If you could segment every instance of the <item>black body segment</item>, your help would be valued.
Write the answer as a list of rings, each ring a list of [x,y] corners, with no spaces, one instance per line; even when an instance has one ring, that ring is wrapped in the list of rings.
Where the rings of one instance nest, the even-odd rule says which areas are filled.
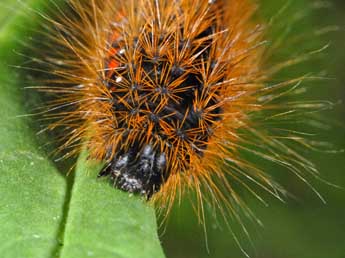
[[[219,101],[216,94],[207,96],[208,91],[212,92],[211,85],[205,85],[203,75],[199,67],[203,65],[210,66],[211,72],[217,60],[212,60],[211,54],[217,46],[214,35],[218,33],[220,29],[216,19],[213,25],[202,30],[192,38],[182,38],[186,34],[182,24],[178,24],[179,31],[156,35],[154,29],[143,29],[141,34],[132,40],[124,41],[125,35],[112,44],[112,53],[106,61],[106,65],[108,68],[106,85],[112,91],[114,117],[116,118],[116,127],[128,130],[138,130],[138,126],[130,122],[140,123],[143,129],[136,139],[131,139],[129,146],[124,143],[128,140],[124,132],[122,147],[117,149],[116,153],[100,174],[100,176],[109,176],[114,185],[121,190],[146,196],[150,198],[154,193],[158,192],[171,173],[172,165],[169,156],[176,149],[180,147],[184,162],[183,169],[188,171],[190,156],[190,152],[186,151],[183,146],[178,145],[176,139],[188,144],[196,155],[201,156],[207,147],[207,142],[212,135],[214,123],[222,118],[222,110],[219,106]],[[192,60],[191,62],[172,61],[171,54],[184,53],[185,58]],[[225,77],[219,76],[215,84],[223,81]],[[174,128],[173,133],[167,133],[166,127]],[[146,137],[152,138],[151,143],[143,142]],[[203,107],[197,107],[196,103],[203,103]],[[155,142],[164,143],[164,148]],[[204,118],[207,109],[208,120]],[[207,125],[200,128],[200,124]]]

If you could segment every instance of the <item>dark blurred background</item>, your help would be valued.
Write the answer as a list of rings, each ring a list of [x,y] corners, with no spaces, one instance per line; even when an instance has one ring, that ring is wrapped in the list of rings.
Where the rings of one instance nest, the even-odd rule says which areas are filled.
[[[264,223],[263,227],[253,225],[249,223],[248,227],[252,240],[252,246],[243,238],[241,242],[252,258],[345,258],[345,190],[334,187],[317,180],[312,180],[312,184],[323,196],[327,200],[326,205],[307,187],[291,175],[287,176],[283,174],[276,179],[284,184],[294,197],[289,198],[283,203],[271,197],[265,198],[271,206],[267,207],[247,196],[246,200],[257,216]],[[342,101],[344,103],[336,105],[334,109],[323,113],[324,123],[329,125],[333,128],[320,132],[319,137],[334,144],[333,150],[345,148],[345,86],[345,0],[319,1],[296,0],[290,1],[289,10],[292,16],[297,13],[302,13],[306,15],[300,22],[293,26],[291,34],[301,34],[305,39],[304,45],[289,46],[285,52],[299,52],[303,46],[322,46],[326,44],[331,45],[320,57],[301,65],[298,72],[302,74],[309,71],[322,73],[326,69],[328,78],[333,79],[317,82],[313,91],[313,97],[317,99],[326,99],[337,103]],[[196,217],[192,209],[187,203],[183,203],[181,207],[176,207],[173,211],[165,228],[161,228],[161,238],[168,258],[241,258],[245,256],[237,245],[227,227],[222,222],[208,219],[207,224],[207,244],[203,227],[199,225]],[[312,153],[307,157],[316,163],[324,179],[345,188],[345,154]],[[260,5],[259,14],[267,18],[275,13],[289,1],[280,0],[263,0],[257,1]],[[313,32],[320,29],[333,27],[338,29],[322,35]],[[283,15],[282,19],[290,19],[289,15]]]

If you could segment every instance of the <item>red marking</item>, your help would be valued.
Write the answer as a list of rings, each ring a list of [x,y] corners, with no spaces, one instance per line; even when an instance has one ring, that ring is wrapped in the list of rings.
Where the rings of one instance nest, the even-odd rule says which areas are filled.
[[[109,62],[108,66],[109,70],[112,70],[119,66],[120,64],[117,60],[113,59]]]

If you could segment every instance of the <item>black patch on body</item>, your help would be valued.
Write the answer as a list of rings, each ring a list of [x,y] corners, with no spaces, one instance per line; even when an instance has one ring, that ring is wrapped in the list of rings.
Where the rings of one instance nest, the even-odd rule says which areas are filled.
[[[184,76],[184,80],[178,87],[188,89],[176,94],[181,100],[177,103],[170,99],[157,115],[155,111],[160,101],[152,102],[146,97],[152,89],[148,89],[135,82],[131,74],[135,74],[137,68],[136,64],[123,62],[124,56],[120,52],[106,61],[109,62],[113,59],[122,61],[116,73],[109,72],[109,78],[106,84],[109,89],[114,88],[121,88],[121,91],[114,91],[113,98],[113,108],[115,116],[119,112],[130,114],[141,113],[148,116],[156,125],[151,133],[163,140],[167,138],[159,124],[160,119],[169,124],[176,124],[184,120],[183,126],[176,131],[176,136],[186,141],[189,141],[186,131],[192,129],[200,129],[199,123],[202,114],[202,110],[194,110],[193,105],[195,95],[195,91],[202,92],[204,85],[202,85],[202,77],[200,73],[191,73],[185,74],[185,68],[177,63],[172,65],[167,62],[167,58],[163,56],[151,57],[139,46],[132,46],[141,54],[141,69],[154,81],[166,67],[170,66],[170,72],[169,81],[172,82]],[[140,140],[125,150],[119,149],[114,157],[104,168],[98,176],[109,176],[115,187],[128,192],[142,195],[150,198],[154,193],[158,192],[171,173],[166,154],[161,152],[150,144],[140,144]],[[207,121],[209,129],[204,132],[200,132],[193,144],[195,154],[202,156],[209,138],[212,134],[212,123]],[[204,44],[193,50],[190,46],[191,55],[203,51],[194,62],[196,63],[205,62],[209,59],[210,51],[209,47],[213,42],[210,40],[205,40]],[[126,97],[129,91],[135,91],[141,99],[147,98],[147,100],[136,103],[130,98]],[[214,33],[216,29],[209,27],[202,33],[196,37],[196,39],[205,38]],[[221,119],[222,110],[218,107],[213,109],[211,113],[216,121]],[[154,90],[158,91],[163,95],[168,93],[167,88],[163,85],[158,85]],[[118,76],[130,84],[125,87],[121,86],[121,83],[116,83]],[[206,108],[216,105],[219,101],[215,98],[211,98]],[[117,127],[131,130],[131,126],[122,121]],[[189,47],[182,39],[179,48]],[[126,46],[116,41],[113,45],[120,48]],[[188,164],[189,158],[190,157],[184,157]],[[220,78],[218,82],[224,81],[224,78]],[[160,42],[157,47],[164,43]],[[173,143],[170,148],[174,148]],[[149,34],[148,38],[152,38]],[[123,100],[125,97],[125,104]]]

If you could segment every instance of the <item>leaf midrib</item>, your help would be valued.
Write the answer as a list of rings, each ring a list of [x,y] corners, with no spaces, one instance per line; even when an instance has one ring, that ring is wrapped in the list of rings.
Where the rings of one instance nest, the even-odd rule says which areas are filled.
[[[54,258],[60,258],[62,250],[64,246],[65,232],[68,219],[68,215],[70,210],[72,198],[73,188],[75,179],[75,175],[76,174],[72,173],[71,174],[67,176],[67,186],[66,188],[64,201],[62,209],[62,216],[58,229],[56,236],[56,244],[55,248],[53,248],[51,257]]]

